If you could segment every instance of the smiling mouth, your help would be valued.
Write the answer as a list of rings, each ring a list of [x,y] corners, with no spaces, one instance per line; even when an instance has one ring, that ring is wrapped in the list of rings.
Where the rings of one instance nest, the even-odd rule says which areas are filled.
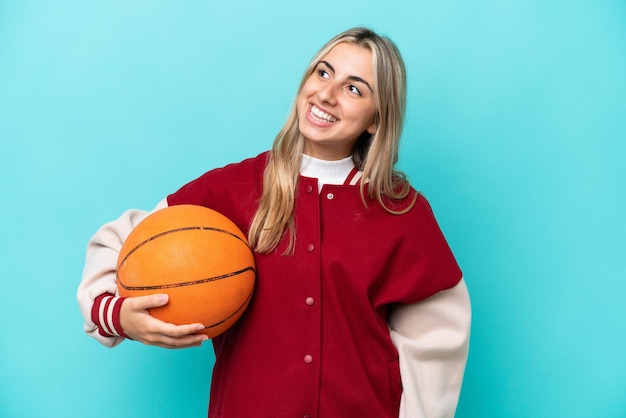
[[[335,117],[325,112],[315,105],[311,105],[310,113],[313,118],[321,122],[332,123],[336,122],[338,119]]]

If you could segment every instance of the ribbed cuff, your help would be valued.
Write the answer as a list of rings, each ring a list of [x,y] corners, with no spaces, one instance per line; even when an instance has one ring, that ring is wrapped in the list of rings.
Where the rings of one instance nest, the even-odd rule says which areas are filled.
[[[120,336],[119,337],[129,338],[124,332],[121,326],[120,319],[120,311],[125,298],[123,297],[118,297],[110,293],[106,293],[99,296],[94,300],[94,304],[92,308],[91,319],[98,327],[98,331],[101,336],[108,337]]]

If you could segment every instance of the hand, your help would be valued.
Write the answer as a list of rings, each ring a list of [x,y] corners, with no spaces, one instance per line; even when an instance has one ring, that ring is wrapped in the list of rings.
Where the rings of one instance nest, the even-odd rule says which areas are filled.
[[[153,295],[126,298],[122,305],[120,313],[120,322],[123,330],[132,339],[148,345],[153,345],[172,349],[198,346],[209,338],[204,334],[195,334],[205,328],[202,324],[176,325],[164,322],[150,315],[148,309],[163,306],[168,303],[168,294],[155,294]]]

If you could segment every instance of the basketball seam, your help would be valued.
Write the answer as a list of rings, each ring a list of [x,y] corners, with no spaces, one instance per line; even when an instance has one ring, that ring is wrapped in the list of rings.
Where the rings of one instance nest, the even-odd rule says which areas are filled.
[[[184,282],[160,285],[146,286],[128,286],[123,283],[118,276],[117,278],[118,284],[126,290],[149,290],[164,289],[187,286],[205,283],[222,280],[231,277],[244,273],[247,271],[251,271],[256,274],[255,268],[249,266],[243,269],[220,275],[197,280],[190,281]]]
[[[251,299],[253,293],[253,289],[249,294],[245,301],[233,312],[229,316],[218,322],[210,325],[205,326],[205,329],[208,329],[216,327],[222,324],[230,319],[239,313],[241,310],[245,308]]]
[[[151,237],[143,241],[136,245],[133,249],[128,252],[119,264],[118,267],[119,268],[125,263],[129,256],[143,246],[154,240],[163,236],[178,232],[198,230],[219,232],[227,234],[237,239],[243,243],[248,247],[249,246],[242,238],[235,234],[227,230],[212,227],[198,226],[194,226],[190,227],[183,227],[170,230],[162,232]]]

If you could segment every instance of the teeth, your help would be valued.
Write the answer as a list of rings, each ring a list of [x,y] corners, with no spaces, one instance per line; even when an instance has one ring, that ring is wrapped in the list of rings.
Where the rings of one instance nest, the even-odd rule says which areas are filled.
[[[311,114],[318,118],[328,122],[334,122],[338,119],[318,108],[317,106],[313,105],[311,109]]]

